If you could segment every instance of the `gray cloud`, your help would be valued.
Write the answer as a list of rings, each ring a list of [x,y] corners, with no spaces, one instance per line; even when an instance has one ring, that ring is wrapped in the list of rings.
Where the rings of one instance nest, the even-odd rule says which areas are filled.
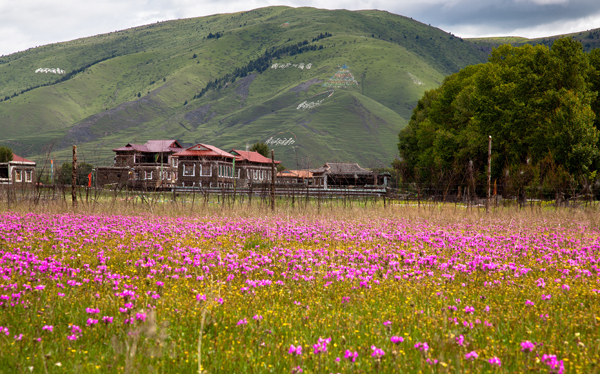
[[[331,9],[380,9],[407,16],[464,37],[499,35],[515,35],[529,37],[548,36],[600,27],[600,3],[596,0],[499,0],[493,1],[471,0],[405,0],[400,2],[396,0],[331,0],[326,3],[314,0],[140,0],[98,0],[91,2],[76,0],[49,1],[45,0],[32,0],[22,1],[0,0],[0,54],[7,54],[41,45],[84,37],[170,19],[194,17],[247,10],[272,5],[327,7]]]

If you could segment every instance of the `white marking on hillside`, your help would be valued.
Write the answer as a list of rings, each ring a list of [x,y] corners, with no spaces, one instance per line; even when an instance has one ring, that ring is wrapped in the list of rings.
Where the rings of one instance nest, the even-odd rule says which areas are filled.
[[[415,76],[409,72],[407,73],[413,82],[414,84],[419,85],[424,85],[424,83],[419,79]]]
[[[294,64],[287,62],[289,63],[274,63],[271,67],[271,69],[285,69],[291,67],[297,68],[303,70],[305,69],[310,70],[312,66],[312,63],[304,64],[305,63]]]
[[[59,68],[38,68],[36,71],[35,69],[35,73],[46,73],[61,74],[65,74],[65,71]]]

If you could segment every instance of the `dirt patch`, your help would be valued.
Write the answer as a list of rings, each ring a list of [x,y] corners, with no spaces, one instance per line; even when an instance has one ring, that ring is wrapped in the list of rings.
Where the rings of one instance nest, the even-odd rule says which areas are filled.
[[[184,115],[184,119],[194,125],[204,124],[217,115],[216,111],[211,112],[213,113],[208,114],[211,107],[211,103],[210,103],[189,112]]]
[[[234,83],[238,86],[235,89],[236,94],[242,97],[242,101],[243,99],[245,101],[248,96],[249,92],[249,88],[254,79],[256,78],[258,74],[257,73],[253,73],[241,79]]]
[[[307,91],[310,87],[310,86],[314,84],[318,84],[323,82],[323,80],[316,78],[314,78],[310,80],[300,84],[290,89],[289,91],[298,93],[302,91]]]

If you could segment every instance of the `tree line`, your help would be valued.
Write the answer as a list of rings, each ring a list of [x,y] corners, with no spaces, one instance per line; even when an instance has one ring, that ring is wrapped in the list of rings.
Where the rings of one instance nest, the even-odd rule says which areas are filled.
[[[573,197],[582,191],[589,195],[598,183],[597,171],[600,166],[600,96],[600,49],[585,53],[580,42],[566,37],[555,41],[551,49],[544,45],[515,47],[504,45],[493,49],[487,63],[469,66],[446,78],[440,87],[425,92],[415,108],[408,125],[399,134],[400,161],[395,163],[405,183],[412,183],[416,186],[429,186],[445,193],[459,186],[467,187],[471,193],[485,191],[487,183],[488,137],[492,136],[491,177],[498,187],[498,194],[515,196],[521,199],[532,197],[559,199]]]
[[[254,72],[261,73],[268,69],[272,60],[280,58],[285,55],[292,56],[310,51],[314,51],[324,49],[323,45],[309,45],[308,39],[304,41],[281,47],[273,47],[265,50],[263,54],[257,58],[250,61],[244,66],[236,68],[232,72],[208,82],[204,88],[194,95],[193,99],[197,99],[202,97],[210,90],[217,90],[222,88],[228,83],[233,83],[238,78],[243,78]],[[318,35],[313,41],[317,41],[333,35],[327,32]]]

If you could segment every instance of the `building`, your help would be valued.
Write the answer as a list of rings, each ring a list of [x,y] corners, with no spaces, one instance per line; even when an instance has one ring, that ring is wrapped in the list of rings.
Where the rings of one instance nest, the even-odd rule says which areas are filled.
[[[184,149],[177,140],[150,140],[143,144],[137,144],[129,143],[123,147],[112,149],[116,153],[113,165],[109,167],[96,167],[96,186],[115,185],[127,185],[133,188],[144,189],[171,188],[177,184],[177,165],[171,157],[176,153]]]
[[[253,184],[270,183],[272,170],[272,160],[264,156],[257,152],[232,149],[229,153],[236,156],[236,163],[235,168],[240,170],[238,186],[241,187],[248,187]],[[274,162],[276,165],[280,164],[280,161],[275,160]]]
[[[327,163],[322,167],[317,169],[311,170],[314,180],[316,186],[321,187],[325,189],[330,188],[352,188],[356,187],[360,188],[379,187],[385,187],[389,178],[389,173],[379,174],[363,168],[356,163]]]
[[[199,187],[203,188],[220,187],[229,187],[233,188],[234,180],[234,175],[233,161],[235,156],[212,145],[202,144],[200,143],[176,153],[172,156],[173,164],[177,172],[177,186],[184,187]],[[236,178],[239,178],[240,170],[235,170]]]
[[[0,163],[0,185],[8,185],[20,187],[30,187],[34,185],[35,181],[35,172],[36,164],[35,162],[13,154],[13,160],[9,162]]]
[[[312,186],[314,184],[314,180],[313,173],[308,170],[283,170],[277,174],[277,182],[283,184],[289,185],[296,184],[300,184],[308,186]]]

